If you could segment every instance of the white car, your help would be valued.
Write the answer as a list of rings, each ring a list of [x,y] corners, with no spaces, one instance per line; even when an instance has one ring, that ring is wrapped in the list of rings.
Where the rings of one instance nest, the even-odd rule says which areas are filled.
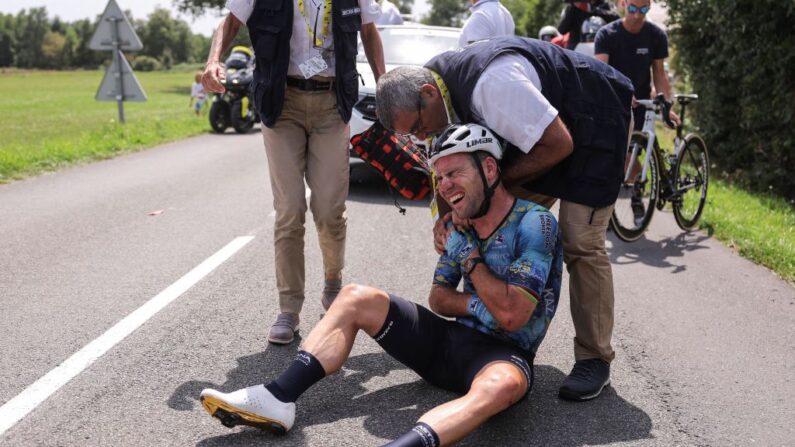
[[[385,67],[387,71],[399,66],[422,66],[436,55],[458,47],[458,41],[461,28],[426,26],[420,24],[410,23],[402,25],[388,25],[378,27],[384,50]],[[371,69],[367,61],[361,41],[358,48],[357,69],[364,84],[359,86],[359,99],[353,109],[350,124],[352,136],[361,133],[372,125],[375,119],[375,91],[376,83]],[[350,164],[352,168],[356,165],[365,163],[351,150]]]

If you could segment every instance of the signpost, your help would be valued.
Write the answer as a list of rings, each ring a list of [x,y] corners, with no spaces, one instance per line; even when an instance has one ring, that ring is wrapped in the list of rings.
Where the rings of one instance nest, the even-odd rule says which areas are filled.
[[[122,50],[136,51],[141,50],[143,46],[135,31],[115,0],[109,0],[95,32],[89,44],[90,49],[99,51],[108,50],[112,51],[113,60],[111,65],[106,72],[95,97],[96,101],[117,101],[120,124],[125,122],[123,105],[123,101],[146,101],[146,95],[134,75],[132,69],[123,54]]]

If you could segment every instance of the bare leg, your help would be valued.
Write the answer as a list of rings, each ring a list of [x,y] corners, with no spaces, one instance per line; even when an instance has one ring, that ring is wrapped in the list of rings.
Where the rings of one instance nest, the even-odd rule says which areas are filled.
[[[523,372],[516,366],[507,362],[493,362],[483,368],[475,378],[468,393],[462,397],[436,407],[423,415],[418,421],[430,425],[439,437],[441,445],[448,445],[460,440],[494,415],[506,409],[521,399],[524,395],[528,386],[527,380]]]
[[[352,348],[357,333],[360,329],[365,331],[368,335],[373,336],[381,329],[387,316],[389,308],[389,297],[387,293],[375,288],[353,284],[344,286],[327,313],[312,330],[303,343],[302,349],[312,354],[321,363],[327,375],[337,371],[348,357]]]

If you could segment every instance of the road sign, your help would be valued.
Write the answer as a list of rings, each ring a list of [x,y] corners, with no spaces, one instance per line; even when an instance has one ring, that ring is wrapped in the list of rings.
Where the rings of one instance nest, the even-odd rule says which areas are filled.
[[[115,0],[109,0],[104,12],[100,19],[96,30],[89,43],[89,48],[93,50],[111,50],[116,49],[114,42],[116,37],[118,40],[118,48],[130,51],[137,51],[143,48],[142,43],[128,20]],[[118,28],[118,34],[114,34],[114,27]]]
[[[105,74],[95,97],[96,101],[127,101],[144,102],[147,98],[142,88],[134,75],[131,67],[121,51],[118,51],[118,55],[114,55],[112,64],[108,69]]]

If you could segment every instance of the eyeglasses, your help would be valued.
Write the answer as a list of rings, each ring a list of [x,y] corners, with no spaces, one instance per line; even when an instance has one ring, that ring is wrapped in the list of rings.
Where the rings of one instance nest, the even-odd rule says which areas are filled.
[[[417,115],[418,113],[417,119],[408,132],[403,133],[401,132],[396,132],[397,135],[404,137],[409,137],[413,135],[417,134],[422,126],[422,102],[421,98],[418,93],[417,104]]]
[[[650,9],[650,5],[646,5],[641,7],[631,4],[627,4],[627,12],[633,14],[639,12],[644,15],[648,13]]]

